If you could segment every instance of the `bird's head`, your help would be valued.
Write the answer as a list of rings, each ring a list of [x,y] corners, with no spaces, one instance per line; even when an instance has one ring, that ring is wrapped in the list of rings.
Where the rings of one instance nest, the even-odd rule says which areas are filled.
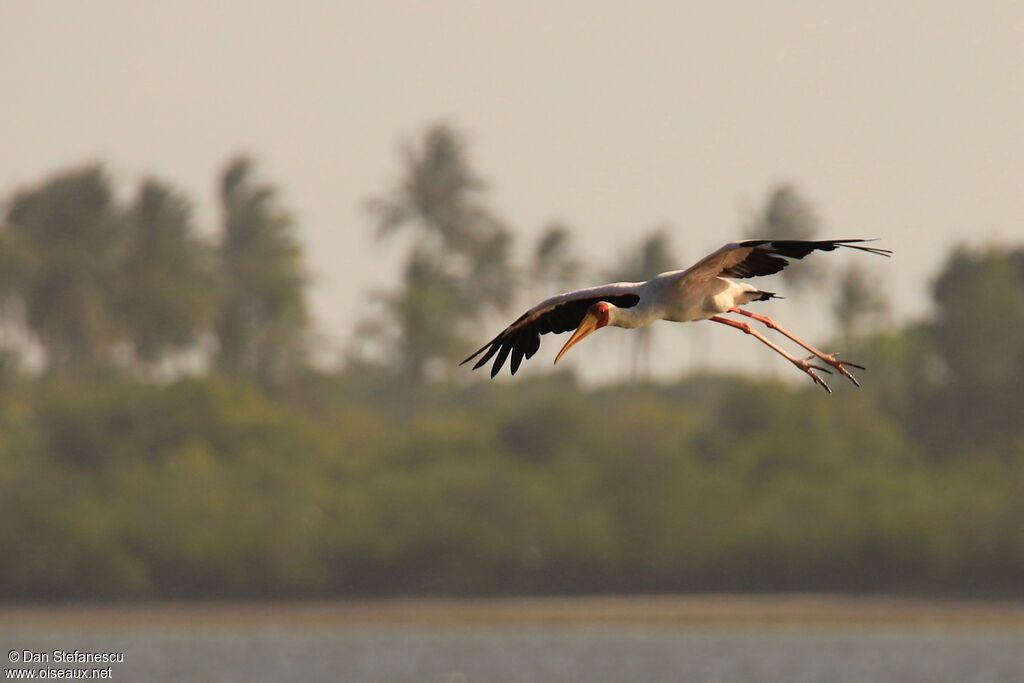
[[[616,307],[607,302],[601,301],[590,306],[576,330],[563,347],[556,357],[554,362],[557,363],[568,350],[587,336],[596,330],[609,325]]]

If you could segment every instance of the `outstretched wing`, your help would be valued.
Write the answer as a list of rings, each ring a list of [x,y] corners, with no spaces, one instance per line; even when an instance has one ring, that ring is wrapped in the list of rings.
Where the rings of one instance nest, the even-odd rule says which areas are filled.
[[[681,281],[701,281],[719,277],[747,278],[778,273],[790,264],[787,259],[801,259],[814,251],[833,251],[841,247],[858,250],[888,257],[892,252],[888,250],[865,246],[860,243],[874,241],[863,239],[845,239],[841,240],[750,240],[728,243],[678,275]]]
[[[490,372],[491,379],[496,376],[511,354],[510,374],[516,373],[524,357],[529,360],[540,347],[540,335],[550,333],[561,333],[575,330],[592,304],[604,301],[621,308],[631,308],[640,301],[639,290],[642,283],[617,283],[570,292],[549,298],[527,311],[493,339],[463,361],[460,366],[484,354],[471,369],[476,370],[496,356]]]

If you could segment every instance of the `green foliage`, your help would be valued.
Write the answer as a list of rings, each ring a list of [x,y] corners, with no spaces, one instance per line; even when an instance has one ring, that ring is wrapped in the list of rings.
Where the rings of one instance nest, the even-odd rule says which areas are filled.
[[[923,328],[933,352],[933,362],[939,378],[935,392],[922,403],[932,415],[916,420],[919,432],[937,454],[948,456],[962,449],[990,450],[994,453],[1009,453],[1019,446],[1022,429],[1019,396],[1024,369],[1024,249],[994,248],[979,250],[959,249],[953,252],[934,284],[935,317]]]
[[[211,380],[182,382],[165,387],[132,383],[64,384],[43,383],[27,392],[28,399],[3,404],[9,421],[24,412],[22,426],[5,425],[0,486],[0,536],[8,552],[0,563],[0,583],[5,597],[32,595],[173,595],[278,592],[313,588],[323,581],[323,567],[317,560],[330,455],[323,428],[270,403],[251,389]]]
[[[993,248],[981,251],[970,251],[961,248],[953,252],[933,287],[937,316],[930,328],[932,339],[945,367],[958,387],[999,384],[1010,378],[1018,378],[1024,371],[1024,250]]]
[[[385,307],[382,317],[362,326],[361,333],[374,333],[401,369],[398,379],[417,391],[429,375],[430,367],[449,366],[467,346],[467,333],[488,311],[505,311],[515,298],[517,280],[512,261],[512,239],[504,225],[483,200],[484,184],[469,163],[462,137],[451,127],[441,124],[427,129],[418,145],[405,147],[401,180],[390,192],[370,201],[368,207],[376,222],[378,237],[390,237],[402,230],[415,230],[401,287],[382,296]]]
[[[309,318],[305,300],[306,277],[303,267],[301,250],[293,234],[294,226],[290,216],[279,206],[276,187],[254,180],[254,164],[250,158],[240,157],[229,163],[221,178],[221,200],[224,224],[218,254],[223,297],[215,325],[218,343],[217,368],[231,376],[251,379],[269,387],[278,387],[301,372],[306,365]]]
[[[130,340],[136,361],[151,366],[169,355],[192,347],[211,322],[217,301],[213,278],[212,255],[207,245],[199,240],[192,225],[191,208],[187,200],[159,181],[150,179],[143,183],[127,216],[127,243],[120,285],[119,318]]]
[[[9,200],[0,241],[0,300],[6,343],[23,352],[25,346],[38,345],[44,351],[47,370],[62,376],[95,377],[117,364],[148,370],[159,370],[166,362],[195,351],[208,331],[220,298],[210,247],[197,236],[188,200],[159,180],[145,179],[131,204],[125,205],[116,195],[110,175],[98,164],[62,171],[32,187],[20,190]],[[253,282],[240,283],[235,272],[219,274],[232,293]],[[270,268],[270,249],[264,248],[264,265]],[[301,298],[301,288],[289,295]],[[263,329],[245,331],[254,336]],[[292,244],[295,259],[299,250]]]
[[[476,251],[480,237],[488,235],[496,224],[496,219],[480,198],[486,185],[469,164],[465,143],[461,135],[449,125],[437,124],[427,129],[418,145],[407,145],[402,150],[403,169],[400,181],[389,194],[370,200],[368,208],[377,221],[377,232],[380,237],[387,237],[404,228],[415,228],[421,236],[448,250],[471,254]]]
[[[352,364],[333,374],[304,368],[308,320],[300,249],[273,187],[253,180],[251,161],[235,160],[223,175],[224,232],[216,251],[195,237],[188,201],[158,181],[145,181],[131,205],[120,205],[101,167],[72,170],[16,194],[9,203],[0,252],[0,302],[46,351],[49,372],[26,372],[17,347],[2,350],[0,365],[0,599],[270,595],[823,589],[1020,594],[1024,554],[1024,432],[1017,395],[1024,371],[1024,253],[1018,248],[956,251],[936,280],[934,315],[902,328],[858,333],[854,317],[843,331],[849,356],[868,365],[864,388],[826,397],[810,385],[728,376],[694,376],[673,382],[585,388],[564,372],[511,383],[428,382],[430,364],[449,360],[483,312],[506,305],[515,293],[511,237],[485,209],[458,136],[440,127],[409,151],[400,189],[379,206],[382,233],[418,226],[400,288],[384,297],[387,351],[405,363],[398,378],[369,364]],[[157,383],[152,369],[196,348],[208,333],[218,336],[217,372],[192,378],[169,372]],[[627,278],[643,278],[669,266],[666,238],[655,235],[639,248]],[[766,212],[768,222],[808,231],[803,205],[781,190]],[[564,233],[554,232],[537,245],[538,273],[571,261]],[[864,319],[866,292],[862,276],[849,275],[843,295]],[[281,384],[299,387],[284,400]]]
[[[441,385],[432,387],[415,422],[399,430],[386,416],[385,403],[341,402],[318,412],[284,407],[249,387],[220,379],[188,380],[164,386],[127,381],[94,383],[36,382],[5,394],[0,404],[0,541],[7,551],[0,561],[0,595],[14,596],[150,596],[428,592],[512,592],[731,589],[853,589],[974,592],[1016,592],[1024,550],[1024,510],[1018,494],[1024,482],[1024,439],[1010,452],[983,454],[969,449],[936,463],[895,417],[880,407],[870,390],[829,401],[807,388],[729,378],[696,378],[665,386],[617,386],[588,392],[556,376],[548,380],[461,390]],[[350,381],[340,376],[319,386],[323,398]]]
[[[101,167],[93,165],[64,172],[32,188],[20,191],[10,202],[6,218],[5,246],[16,257],[7,285],[20,300],[26,324],[46,352],[49,362],[58,369],[68,372],[81,372],[94,367],[117,336],[115,317],[118,266],[125,238],[125,227],[122,213],[115,199],[109,178]]]

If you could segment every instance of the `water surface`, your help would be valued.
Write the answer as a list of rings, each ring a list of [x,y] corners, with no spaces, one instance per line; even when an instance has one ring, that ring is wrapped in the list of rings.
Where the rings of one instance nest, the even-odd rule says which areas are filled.
[[[167,682],[271,682],[296,680],[329,683],[549,683],[680,683],[1024,683],[1024,634],[1017,632],[972,632],[904,629],[790,629],[779,631],[764,627],[733,629],[670,628],[648,629],[631,626],[534,626],[466,628],[396,627],[309,629],[247,628],[64,630],[43,632],[0,623],[0,643],[5,653],[10,649],[124,651],[125,663],[113,665],[112,681]]]

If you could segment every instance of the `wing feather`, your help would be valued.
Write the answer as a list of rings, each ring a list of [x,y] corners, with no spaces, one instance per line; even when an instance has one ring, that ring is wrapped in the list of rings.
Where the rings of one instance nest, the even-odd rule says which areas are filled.
[[[863,239],[845,239],[841,240],[750,240],[728,243],[680,274],[679,281],[704,281],[717,277],[745,278],[775,274],[784,269],[789,263],[788,259],[801,259],[814,251],[833,251],[839,248],[848,248],[888,257],[892,252],[888,250],[865,246],[860,243],[874,241]]]
[[[517,372],[523,360],[534,356],[540,347],[540,335],[551,333],[561,333],[576,330],[591,305],[603,300],[621,308],[636,306],[640,299],[639,290],[642,283],[617,283],[562,294],[545,300],[522,315],[494,338],[459,364],[464,364],[483,354],[471,369],[476,370],[494,358],[489,376],[495,377],[511,355],[510,371],[513,375]]]
[[[504,339],[501,343],[499,352],[490,371],[490,377],[493,379],[502,368],[512,348],[512,341],[509,339]]]

